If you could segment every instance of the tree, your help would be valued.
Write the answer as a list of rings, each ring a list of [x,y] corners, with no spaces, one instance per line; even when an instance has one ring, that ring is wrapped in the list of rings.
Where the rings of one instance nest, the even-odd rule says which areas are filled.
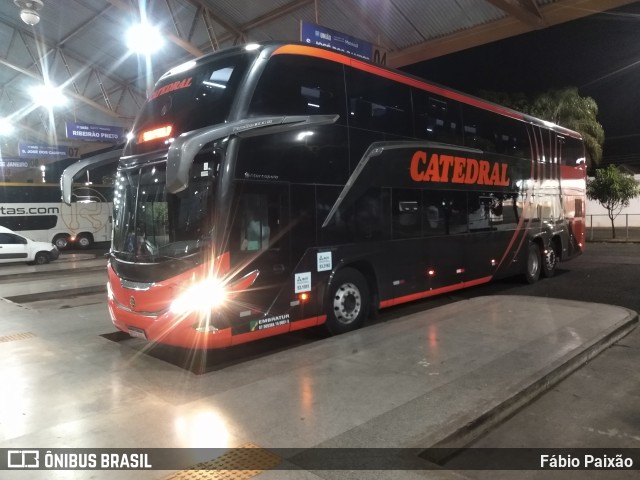
[[[640,187],[632,175],[621,172],[615,165],[610,165],[605,168],[601,168],[596,170],[594,178],[587,181],[587,197],[592,200],[596,200],[608,211],[608,215],[611,221],[612,231],[612,237],[616,238],[614,221],[621,211],[621,210],[629,205],[631,199],[640,195]]]
[[[532,115],[552,122],[556,124],[579,132],[583,138],[587,154],[590,160],[589,165],[594,166],[600,163],[602,156],[602,146],[604,142],[604,131],[602,126],[596,119],[598,111],[597,103],[590,97],[581,97],[576,87],[568,87],[563,89],[551,90],[537,96],[534,100],[528,113]]]
[[[576,87],[568,87],[561,89],[554,89],[538,95],[532,99],[521,93],[490,92],[486,91],[480,92],[480,96],[494,102],[579,132],[583,137],[590,166],[595,166],[600,163],[602,156],[602,148],[604,141],[604,131],[602,126],[597,120],[598,106],[593,98],[580,96]]]

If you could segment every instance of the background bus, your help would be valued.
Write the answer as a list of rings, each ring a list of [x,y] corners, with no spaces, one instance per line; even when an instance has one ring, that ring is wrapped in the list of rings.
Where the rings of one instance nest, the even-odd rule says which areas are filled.
[[[73,184],[72,202],[68,204],[61,201],[60,184],[48,183],[0,183],[0,225],[36,241],[51,242],[61,249],[74,245],[81,248],[88,248],[96,242],[111,242],[112,222],[113,185]]]
[[[123,331],[149,340],[191,348],[220,348],[321,324],[334,334],[359,328],[372,310],[484,283],[507,275],[523,274],[529,283],[553,275],[559,262],[579,255],[584,247],[585,158],[580,134],[549,123],[399,72],[308,45],[274,43],[229,49],[194,60],[163,75],[137,118],[117,170],[114,204],[114,234],[109,263],[109,309],[114,324]]]

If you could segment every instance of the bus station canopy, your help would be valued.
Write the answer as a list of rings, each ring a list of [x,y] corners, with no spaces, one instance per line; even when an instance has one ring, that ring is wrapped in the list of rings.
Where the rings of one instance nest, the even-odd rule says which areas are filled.
[[[150,2],[145,0],[7,0],[0,4],[0,117],[9,119],[22,142],[55,144],[58,139],[65,139],[65,125],[69,122],[130,128],[152,85],[162,73],[179,64],[201,55],[233,45],[268,40],[296,41],[300,39],[301,21],[311,22],[356,37],[379,47],[386,55],[386,65],[400,67],[530,31],[540,29],[629,4],[631,0],[268,0],[167,0]],[[148,23],[158,26],[164,43],[158,52],[148,57],[132,54],[125,44],[127,28],[144,16]],[[44,84],[63,88],[68,101],[51,116],[35,106],[28,92],[35,86]],[[21,9],[34,10],[39,20],[35,26],[26,24],[23,18],[33,21],[33,16],[21,16]]]

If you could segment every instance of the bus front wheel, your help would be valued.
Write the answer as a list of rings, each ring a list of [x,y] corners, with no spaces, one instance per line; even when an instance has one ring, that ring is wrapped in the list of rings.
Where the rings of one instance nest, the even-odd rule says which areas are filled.
[[[369,306],[369,290],[367,282],[361,273],[354,269],[350,268],[344,268],[336,273],[332,281],[331,288],[326,307],[327,313],[326,328],[331,334],[335,335],[354,330],[361,327],[368,314]]]
[[[64,234],[60,234],[55,236],[53,240],[53,244],[60,250],[64,249],[68,247],[70,242],[70,238],[69,235]]]
[[[526,270],[525,275],[526,281],[530,284],[537,282],[540,277],[541,270],[542,266],[542,260],[540,247],[537,243],[533,242],[529,245],[526,262]]]

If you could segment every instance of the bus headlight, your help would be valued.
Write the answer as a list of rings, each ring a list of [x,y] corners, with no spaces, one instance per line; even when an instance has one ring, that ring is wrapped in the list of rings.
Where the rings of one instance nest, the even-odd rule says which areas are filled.
[[[226,290],[223,284],[218,280],[210,279],[195,284],[191,286],[177,297],[171,304],[171,312],[178,314],[185,314],[198,311],[202,312],[206,312],[218,307],[224,303],[226,299]]]

